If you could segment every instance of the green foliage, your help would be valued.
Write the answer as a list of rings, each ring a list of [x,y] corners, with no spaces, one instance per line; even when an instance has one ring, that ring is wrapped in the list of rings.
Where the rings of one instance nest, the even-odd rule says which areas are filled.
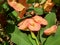
[[[6,28],[8,34],[10,35],[11,39],[15,44],[20,45],[33,45],[31,44],[36,45],[36,43],[34,39],[33,40],[30,34],[28,35],[25,33],[24,33],[17,28],[18,27],[13,24],[8,24]],[[13,27],[13,28],[12,29],[12,27]],[[33,42],[32,43],[32,41],[33,41]]]
[[[10,18],[11,16],[11,19],[15,21],[17,24],[17,21],[21,20],[20,19],[18,15],[18,12],[14,11],[13,11],[7,15],[9,15]]]
[[[44,36],[43,35],[44,30],[50,27],[55,24],[56,24],[55,19],[56,21],[56,17],[55,13],[50,13],[46,15],[45,18],[48,22],[48,24],[44,29],[43,27],[40,31],[40,37],[42,44],[44,44],[46,40],[46,37]]]
[[[40,0],[40,4],[44,4],[46,1],[47,0]]]
[[[9,45],[9,43],[8,42],[4,42],[4,45]]]
[[[6,1],[2,6],[5,10],[6,11],[10,10],[9,9],[9,7]]]
[[[58,6],[60,6],[60,0],[53,0],[54,3]]]
[[[20,45],[32,45],[29,40],[26,34],[19,31],[17,27],[15,27],[15,31],[11,34],[11,39],[15,44]],[[23,42],[23,43],[22,44],[22,42]]]
[[[43,16],[46,15],[44,18],[48,21],[48,25],[44,27],[42,27],[40,31],[38,31],[39,33],[35,35],[32,33],[28,31],[26,32],[26,31],[22,31],[18,29],[17,24],[21,19],[18,17],[18,12],[13,9],[12,7],[9,7],[9,6],[6,1],[2,5],[0,4],[0,13],[4,12],[3,13],[7,13],[3,15],[6,15],[7,21],[8,24],[6,25],[5,30],[8,36],[8,34],[12,42],[15,43],[16,45],[39,45],[40,42],[42,45],[60,45],[59,41],[60,42],[60,26],[58,26],[57,32],[54,35],[51,35],[51,36],[47,37],[43,33],[45,29],[46,29],[52,26],[51,26],[56,24],[56,14],[55,14],[56,13],[56,9],[53,8],[51,12],[45,14],[45,12],[44,11],[43,8],[35,8],[33,7],[33,3],[35,3],[35,2],[39,2],[40,4],[44,4],[46,2],[46,0],[27,0],[27,3],[31,3],[32,4],[32,6],[28,8],[27,12],[35,11],[35,12],[37,15],[40,15]],[[60,6],[60,0],[53,0],[54,3],[55,3],[55,5]],[[6,41],[4,43],[0,44],[0,45],[9,45],[9,43]],[[31,14],[25,17],[26,18],[26,17],[30,17]],[[36,38],[36,35],[39,35],[38,38]],[[0,3],[1,3],[2,0],[0,0]],[[37,39],[39,39],[37,40]],[[44,15],[43,14],[44,14]],[[37,32],[36,32],[37,33]],[[39,41],[38,41],[39,40]]]
[[[43,13],[43,9],[41,8],[34,8],[35,13],[39,15],[42,15]]]
[[[44,11],[43,8],[35,8],[33,6],[29,7],[28,13],[29,12],[30,12],[34,10],[37,15],[43,15]]]
[[[48,22],[47,28],[51,26],[56,24],[56,14],[52,12],[48,14],[45,16],[45,18]]]
[[[34,3],[36,1],[34,0],[27,0],[27,3]]]
[[[45,45],[60,45],[60,27],[59,25],[56,33],[56,34],[49,36],[46,41]]]

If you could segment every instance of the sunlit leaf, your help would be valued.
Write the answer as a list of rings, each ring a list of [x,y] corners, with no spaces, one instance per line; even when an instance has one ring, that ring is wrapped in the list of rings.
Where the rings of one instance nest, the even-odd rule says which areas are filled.
[[[9,7],[6,1],[2,6],[5,10],[6,11],[10,10],[9,9]]]
[[[41,8],[34,8],[35,13],[39,15],[42,15],[43,13],[43,9]]]
[[[56,17],[55,13],[50,13],[46,15],[45,18],[48,22],[48,24],[44,29],[43,27],[40,31],[40,37],[42,44],[43,44],[46,39],[45,35],[44,37],[43,34],[43,33],[45,29],[50,27],[55,24],[56,24]]]
[[[11,35],[11,39],[15,44],[17,44],[17,45],[32,45],[32,44],[35,45],[36,43],[35,43],[34,39],[31,38],[31,36],[29,36],[26,33],[24,33],[17,28],[17,26],[14,25],[14,24],[8,24],[6,28],[7,29],[7,33]],[[31,40],[33,41],[32,43]],[[12,27],[13,27],[13,28]],[[12,28],[12,29],[11,29]],[[33,42],[34,42],[34,43]]]

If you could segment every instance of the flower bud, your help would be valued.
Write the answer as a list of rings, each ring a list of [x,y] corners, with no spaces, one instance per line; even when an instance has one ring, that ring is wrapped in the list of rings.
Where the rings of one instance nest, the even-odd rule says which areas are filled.
[[[50,35],[56,32],[57,28],[57,27],[58,26],[54,25],[53,26],[45,30],[44,33],[46,35]]]

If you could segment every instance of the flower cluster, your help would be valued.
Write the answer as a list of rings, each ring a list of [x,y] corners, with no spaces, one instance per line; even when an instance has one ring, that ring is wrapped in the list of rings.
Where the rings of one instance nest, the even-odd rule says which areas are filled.
[[[48,23],[45,19],[40,16],[37,16],[37,15],[31,18],[27,19],[26,19],[19,23],[18,25],[19,27],[18,28],[22,30],[30,29],[30,31],[39,31],[41,27],[41,25],[48,25]]]
[[[28,28],[30,31],[39,31],[41,29],[41,25],[48,25],[48,21],[47,23],[46,19],[42,18],[41,16],[35,15],[34,17],[30,18],[28,18],[24,20],[18,24],[19,27],[18,28],[22,30],[26,30],[26,32]],[[20,18],[23,17],[26,12],[27,8],[26,10],[26,6],[28,9],[27,5],[28,5],[25,0],[21,1],[22,0],[18,1],[21,3],[16,2],[16,0],[12,0],[11,2],[11,0],[7,0],[8,4],[14,9],[19,12],[20,10],[21,12],[19,14]],[[46,12],[50,12],[53,6],[54,6],[54,2],[53,4],[52,0],[47,0],[45,4],[44,5],[44,9]],[[49,28],[44,31],[44,34],[49,35],[56,32],[57,27],[58,26],[54,25],[53,26]],[[34,6],[35,8],[40,7],[42,6],[38,3],[37,2]],[[34,12],[30,13],[33,14],[34,14]],[[24,2],[24,3],[23,4],[23,2]]]
[[[18,28],[22,30],[27,31],[28,28],[30,31],[39,31],[41,29],[41,25],[48,25],[48,22],[45,20],[47,19],[45,19],[40,16],[36,16],[38,15],[35,16],[31,18],[26,19],[19,23],[18,25],[19,27]],[[46,35],[50,35],[56,32],[57,28],[57,27],[58,26],[55,25],[51,26],[51,27],[44,30],[44,34]]]

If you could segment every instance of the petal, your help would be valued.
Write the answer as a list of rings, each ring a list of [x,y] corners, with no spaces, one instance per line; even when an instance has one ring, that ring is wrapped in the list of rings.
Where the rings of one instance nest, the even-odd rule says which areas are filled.
[[[56,30],[57,28],[56,24],[55,26],[54,24],[51,28],[51,29]]]
[[[37,16],[37,15],[33,17],[33,20],[38,23],[43,25],[47,25],[48,23],[45,19],[40,16]]]
[[[20,26],[24,23],[25,20],[21,22],[17,25]]]
[[[18,24],[19,27],[18,28],[22,30],[28,29],[27,28],[28,24],[28,20],[30,19],[27,19]]]
[[[56,24],[55,26],[54,24],[53,26],[45,30],[44,33],[46,35],[51,35],[51,34],[56,32],[57,28]]]
[[[52,31],[50,28],[49,28],[45,30],[44,33],[46,35],[51,35]]]
[[[29,27],[30,31],[39,31],[41,27],[40,24],[39,24],[33,21],[35,20],[31,19],[29,21],[28,29]]]
[[[7,0],[9,5],[15,9],[17,11],[21,11],[25,8],[22,4],[18,3],[14,0],[13,1]]]

